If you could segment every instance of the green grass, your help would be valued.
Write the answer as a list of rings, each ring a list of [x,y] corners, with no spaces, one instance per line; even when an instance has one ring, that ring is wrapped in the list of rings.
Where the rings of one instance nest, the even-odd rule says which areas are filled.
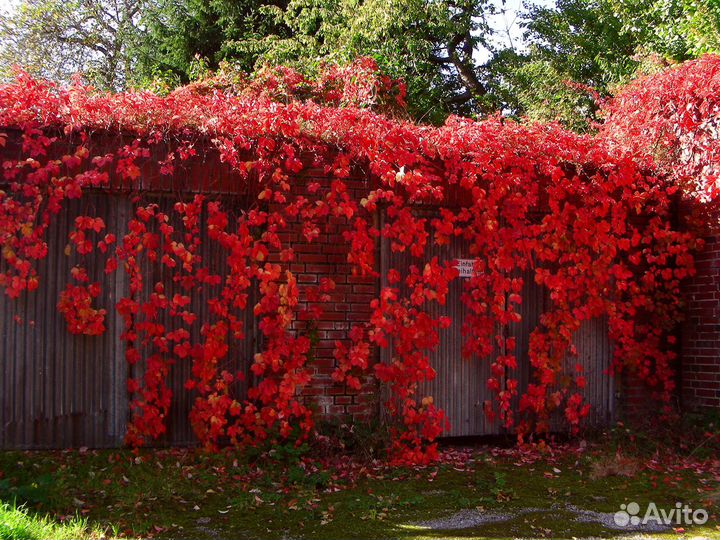
[[[63,523],[58,523],[46,516],[39,516],[29,513],[27,509],[19,507],[14,504],[0,503],[0,540],[44,540],[48,539],[59,540],[80,540],[88,538],[99,538],[102,534],[97,530],[90,530],[86,520],[79,518],[73,518]]]
[[[608,448],[597,447],[577,456],[518,463],[515,457],[495,457],[487,450],[477,452],[462,471],[448,465],[417,469],[369,468],[351,478],[344,478],[339,470],[307,470],[297,456],[277,453],[249,456],[230,452],[211,456],[189,450],[148,450],[139,456],[126,451],[50,452],[0,452],[0,499],[24,502],[36,515],[79,516],[86,521],[67,521],[77,532],[67,536],[51,531],[30,536],[4,536],[0,538],[42,538],[44,533],[53,538],[112,536],[174,538],[300,538],[321,540],[327,538],[467,538],[618,537],[622,535],[595,524],[577,522],[564,506],[568,503],[587,510],[614,512],[630,501],[670,508],[679,500],[708,510],[713,516],[707,526],[691,528],[681,534],[670,532],[667,538],[689,538],[696,536],[720,539],[717,517],[720,488],[716,479],[697,469],[678,469],[666,475],[642,467],[634,475],[590,478],[598,463],[614,459]],[[481,509],[515,515],[511,520],[460,530],[432,531],[415,524],[420,521],[452,515],[461,509]]]

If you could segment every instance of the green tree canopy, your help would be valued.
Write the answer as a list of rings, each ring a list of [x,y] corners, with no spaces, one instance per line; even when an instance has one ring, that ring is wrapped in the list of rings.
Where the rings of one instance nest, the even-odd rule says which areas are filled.
[[[162,1],[144,16],[149,33],[139,55],[138,74],[145,79],[163,75],[183,82],[192,78],[198,67],[198,57],[212,69],[224,60],[233,62],[242,70],[254,70],[264,63],[289,65],[311,75],[325,62],[348,63],[359,55],[372,56],[389,75],[404,79],[408,85],[409,101],[416,117],[443,118],[449,111],[467,114],[485,107],[488,85],[483,66],[476,63],[473,57],[478,48],[487,47],[492,32],[486,18],[494,9],[489,0],[290,0],[273,2],[214,0],[207,2],[196,0]]]
[[[522,22],[529,51],[506,50],[496,54],[493,60],[494,81],[499,85],[494,91],[506,109],[536,120],[558,120],[575,129],[587,129],[593,120],[597,105],[597,97],[608,96],[617,85],[625,83],[638,74],[650,71],[709,52],[720,52],[720,4],[715,0],[558,0],[555,7],[528,6]],[[582,88],[587,87],[599,92],[596,96]]]
[[[133,63],[129,52],[135,40],[140,38],[139,21],[141,11],[148,6],[146,0],[23,0],[12,14],[0,14],[0,74],[7,75],[13,65],[18,64],[34,74],[52,79],[65,80],[78,71],[83,71],[91,82],[105,88],[122,89],[132,77]]]

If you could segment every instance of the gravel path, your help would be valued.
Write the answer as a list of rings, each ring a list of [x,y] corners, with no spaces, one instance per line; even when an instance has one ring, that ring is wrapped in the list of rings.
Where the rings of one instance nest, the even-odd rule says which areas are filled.
[[[632,532],[651,533],[665,532],[670,530],[671,527],[653,522],[645,524],[632,525],[630,524],[623,526],[616,524],[614,518],[614,513],[605,513],[581,509],[571,505],[567,505],[565,509],[576,514],[576,520],[582,522],[589,523],[593,522],[598,523],[611,530]]]
[[[554,509],[525,508],[508,512],[481,511],[477,509],[464,509],[450,516],[422,521],[413,522],[412,525],[423,527],[433,530],[456,530],[473,528],[486,524],[511,521],[523,515],[534,513],[551,513]],[[597,523],[610,530],[617,531],[625,531],[629,533],[655,533],[667,531],[671,528],[654,523],[622,526],[617,525],[614,520],[614,513],[606,513],[586,510],[567,504],[563,509],[574,514],[576,521],[586,523]]]
[[[428,528],[434,530],[452,530],[472,528],[485,524],[508,521],[513,519],[519,514],[513,513],[487,512],[482,512],[476,509],[464,509],[450,516],[423,521],[413,522],[412,525]]]

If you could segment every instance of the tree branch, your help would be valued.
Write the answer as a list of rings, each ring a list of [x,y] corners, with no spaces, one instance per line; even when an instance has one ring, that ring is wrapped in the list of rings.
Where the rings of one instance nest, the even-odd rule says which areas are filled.
[[[468,43],[471,43],[471,36],[467,33],[455,35],[448,45],[448,56],[451,63],[457,70],[461,81],[467,90],[477,97],[483,96],[487,94],[487,90],[477,76],[472,61],[471,55],[464,54],[461,58],[458,49],[462,43],[464,51]]]

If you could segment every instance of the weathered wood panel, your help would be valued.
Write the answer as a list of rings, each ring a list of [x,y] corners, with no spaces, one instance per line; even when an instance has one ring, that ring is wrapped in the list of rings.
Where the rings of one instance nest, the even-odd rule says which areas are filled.
[[[183,327],[190,331],[192,343],[200,343],[202,339],[201,329],[203,324],[214,320],[206,301],[220,296],[223,284],[212,286],[206,284],[196,286],[190,291],[183,288],[178,282],[173,280],[173,275],[183,276],[183,271],[177,269],[171,270],[167,266],[151,262],[143,257],[140,261],[143,275],[144,298],[148,298],[152,292],[156,283],[162,283],[165,288],[165,295],[170,298],[177,294],[189,295],[191,299],[190,309],[198,316],[191,326],[181,322],[179,318],[170,316],[168,311],[160,311],[157,321],[165,326],[168,332]],[[195,392],[189,391],[184,387],[186,381],[191,378],[192,360],[188,357],[183,359],[175,358],[166,384],[174,393],[166,423],[167,431],[159,442],[181,446],[197,442],[188,418],[196,398]],[[218,365],[218,371],[226,370],[233,374],[243,372],[248,382],[253,376],[249,369],[256,346],[256,321],[252,314],[252,307],[255,303],[254,290],[249,290],[248,307],[244,312],[246,337],[242,342],[231,340],[229,353]],[[224,280],[226,273],[226,252],[215,242],[207,238],[202,238],[199,254],[202,260],[201,265]],[[143,204],[157,204],[160,211],[169,216],[171,225],[176,230],[176,241],[183,241],[184,232],[181,215],[173,210],[178,197],[154,196],[143,198]],[[131,369],[132,377],[141,379],[146,365],[141,361]],[[242,205],[237,199],[226,198],[221,200],[227,208],[237,208]],[[246,395],[247,381],[236,386],[238,398],[243,399]],[[204,207],[199,220],[200,231],[204,231],[208,212]],[[165,245],[162,239],[159,250]]]
[[[118,299],[128,294],[127,274],[121,269],[109,275],[104,274],[105,255],[96,252],[80,258],[73,248],[67,256],[68,235],[73,230],[75,217],[82,215],[103,217],[108,229],[121,238],[134,211],[134,206],[127,195],[89,192],[80,200],[68,201],[48,231],[48,256],[37,264],[41,286],[37,291],[26,293],[16,300],[0,294],[0,448],[114,447],[122,444],[128,418],[127,377],[132,376],[142,379],[143,363],[131,368],[125,360],[125,343],[120,339],[124,326],[114,307]],[[68,333],[65,318],[55,309],[61,292],[70,280],[70,269],[79,262],[86,268],[91,280],[101,283],[102,293],[94,304],[106,309],[106,332],[100,336],[81,336]],[[167,422],[167,433],[157,444],[191,444],[195,440],[188,418],[195,396],[183,388],[192,371],[190,358],[173,364],[167,384],[173,391],[174,398]],[[249,308],[247,315],[247,337],[244,342],[232,344],[229,356],[220,368],[248,373],[254,345],[255,324]],[[163,282],[169,295],[181,291],[168,269],[141,257],[146,299],[156,282]],[[207,299],[218,295],[220,287],[195,287],[192,292],[192,305],[198,316],[192,328],[193,342],[199,341],[201,324],[210,320]],[[213,241],[202,242],[202,261],[213,271],[223,275],[226,258],[223,250]],[[143,203],[155,203],[170,216],[172,224],[181,232],[180,217],[172,210],[177,197],[150,196],[143,199]],[[158,321],[173,329],[178,324],[166,313],[161,313]],[[240,397],[245,396],[245,386],[239,388]],[[228,199],[228,205],[239,204],[235,199]],[[207,217],[203,213],[201,227]]]
[[[61,292],[70,280],[70,269],[81,260],[76,253],[66,255],[65,250],[75,217],[81,215],[100,215],[113,230],[125,230],[130,201],[124,198],[113,198],[97,194],[88,194],[81,200],[69,201],[48,230],[49,255],[37,263],[41,287],[35,292],[25,293],[15,301],[1,294],[0,306],[0,448],[37,448],[83,446],[113,446],[119,443],[124,432],[126,404],[126,369],[124,360],[117,362],[119,335],[118,317],[112,307],[117,296],[123,292],[121,272],[105,277],[102,262],[91,255],[82,259],[92,281],[99,281],[103,286],[102,296],[96,302],[107,309],[106,324],[107,331],[101,336],[75,336],[68,333],[65,318],[55,309]]]
[[[460,278],[451,283],[447,303],[444,307],[433,302],[425,306],[434,317],[445,315],[452,320],[451,327],[440,333],[440,346],[430,354],[430,361],[437,374],[436,378],[419,386],[419,396],[432,395],[435,404],[446,412],[451,425],[444,436],[472,436],[502,434],[506,431],[499,421],[489,422],[483,406],[486,401],[495,403],[496,397],[487,387],[492,359],[500,353],[497,344],[490,358],[463,358],[461,352],[463,340],[462,327],[468,311],[460,300],[465,282]],[[592,406],[592,411],[585,425],[608,425],[614,417],[614,381],[607,374],[612,354],[606,321],[598,318],[583,323],[573,339],[578,355],[567,362],[570,371],[576,364],[581,365],[588,384],[581,393]],[[516,274],[523,279],[522,303],[516,307],[521,316],[520,322],[508,325],[507,336],[515,338],[518,367],[506,376],[518,379],[518,390],[521,395],[533,380],[532,369],[529,359],[529,344],[531,332],[539,325],[541,314],[550,306],[545,290],[535,283],[534,270],[529,268]],[[425,256],[421,259],[413,257],[407,252],[392,252],[388,241],[383,239],[380,244],[382,276],[392,267],[405,276],[411,264],[420,267],[435,256],[440,262],[471,258],[469,246],[456,237],[448,246],[436,246],[431,236],[428,240]],[[562,410],[553,415],[551,424],[556,431],[566,429],[561,417]],[[392,356],[392,344],[380,353],[382,361],[388,361]],[[520,399],[514,398],[513,407],[517,411]]]
[[[490,376],[491,359],[474,357],[466,358],[462,356],[462,346],[465,340],[462,334],[462,327],[468,310],[461,300],[461,296],[464,290],[465,280],[460,278],[450,283],[447,303],[443,306],[432,302],[429,307],[429,312],[435,317],[443,315],[451,318],[452,324],[447,330],[441,330],[439,347],[431,355],[431,364],[437,372],[436,379],[423,384],[420,389],[421,396],[432,395],[436,406],[444,410],[449,418],[450,428],[444,435],[461,436],[470,436],[480,434],[496,434],[502,432],[499,421],[489,421],[484,409],[485,401],[493,399],[485,384]],[[433,242],[428,248],[428,260],[436,256],[440,262],[467,257],[467,250],[462,240],[455,237],[448,246],[436,246]],[[500,353],[496,344],[494,354]]]

